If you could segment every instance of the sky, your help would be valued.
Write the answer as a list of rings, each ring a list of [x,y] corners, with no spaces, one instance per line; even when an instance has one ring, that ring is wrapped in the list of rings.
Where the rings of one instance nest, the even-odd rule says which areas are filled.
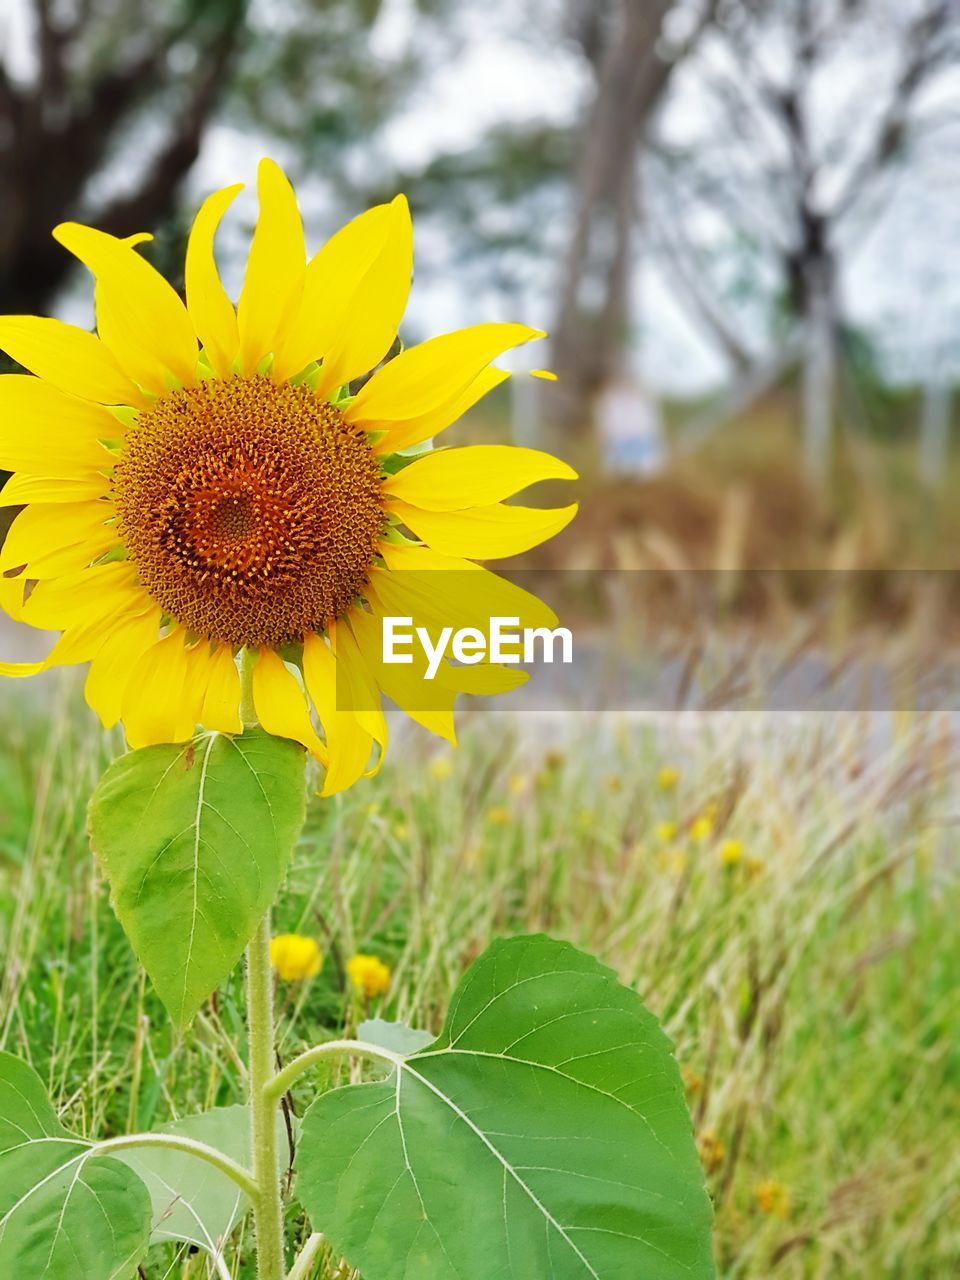
[[[897,377],[924,376],[941,365],[960,377],[960,174],[954,133],[952,160],[948,139],[935,138],[917,179],[893,183],[845,253],[842,285],[848,319],[875,335],[889,370]],[[507,121],[574,120],[589,88],[579,57],[553,33],[525,30],[500,0],[467,8],[455,57],[439,63],[402,112],[391,120],[375,141],[376,151],[401,168],[426,164],[439,153],[466,150],[493,125]],[[653,390],[671,394],[698,394],[716,387],[729,374],[725,362],[689,310],[667,265],[648,256],[637,266],[633,283],[638,315],[634,372]],[[540,325],[549,324],[554,279],[550,273],[522,299],[527,315],[506,317],[502,295],[464,284],[455,273],[424,269],[416,279],[409,320],[419,336],[479,320],[517,318]],[[209,130],[188,184],[188,200],[196,200],[211,187],[238,180],[253,181],[258,154],[269,151],[284,159],[272,143],[220,123]],[[695,63],[678,80],[663,126],[670,136],[702,135],[711,105]],[[371,33],[371,56],[390,60],[422,36],[411,0],[387,0]],[[7,62],[21,75],[30,75],[30,44],[27,0],[5,0],[0,27]],[[838,68],[819,106],[827,127],[854,128],[842,89],[852,75],[881,74],[869,50],[856,52],[857,65]],[[136,137],[134,150],[118,158],[101,180],[103,190],[119,190],[163,134],[157,121]],[[319,237],[335,228],[328,224],[329,201],[322,181],[302,191],[310,231]],[[427,224],[418,228],[422,262],[448,261],[441,228]],[[731,315],[750,345],[763,347],[764,333],[747,309]],[[244,254],[241,241],[224,236],[226,278],[236,277]],[[274,1],[258,0],[257,21],[269,23],[280,10]],[[80,320],[83,303],[69,297],[64,305],[71,318]],[[251,192],[238,201],[238,212],[252,220]],[[956,77],[944,93],[960,103],[960,78]]]

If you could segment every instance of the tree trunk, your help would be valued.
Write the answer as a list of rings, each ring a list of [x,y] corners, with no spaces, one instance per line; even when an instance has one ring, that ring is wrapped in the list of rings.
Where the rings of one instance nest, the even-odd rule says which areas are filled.
[[[811,265],[806,287],[804,326],[805,334],[802,376],[802,409],[804,452],[807,469],[812,479],[820,486],[829,480],[831,460],[836,372],[836,320],[830,268],[824,261]]]
[[[569,248],[563,265],[554,335],[553,359],[560,381],[545,388],[547,414],[566,437],[563,448],[576,455],[596,456],[591,407],[604,387],[622,371],[629,340],[630,318],[629,294],[637,210],[638,155],[645,128],[669,78],[671,65],[660,57],[655,46],[671,0],[622,0],[619,14],[604,48],[596,54],[596,93],[582,132],[580,157],[575,176],[574,222]]]

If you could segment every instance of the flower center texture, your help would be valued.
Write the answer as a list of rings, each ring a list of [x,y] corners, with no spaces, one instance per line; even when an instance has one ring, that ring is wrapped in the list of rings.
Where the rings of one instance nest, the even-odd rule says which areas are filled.
[[[119,535],[145,587],[166,612],[190,632],[237,646],[274,646],[299,639],[344,614],[364,587],[384,528],[380,465],[362,430],[347,423],[338,409],[315,396],[308,387],[273,383],[262,377],[210,380],[163,396],[130,428],[116,468],[114,486]]]

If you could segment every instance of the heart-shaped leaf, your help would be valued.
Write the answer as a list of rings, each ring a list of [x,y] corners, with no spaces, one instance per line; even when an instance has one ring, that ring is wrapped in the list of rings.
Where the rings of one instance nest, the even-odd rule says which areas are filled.
[[[37,1074],[25,1063],[8,1053],[0,1053],[0,1274],[4,1277],[41,1277],[45,1280],[129,1280],[148,1247],[151,1214],[149,1193],[132,1169],[117,1159],[92,1154],[92,1143],[73,1135],[61,1125]]]
[[[220,1170],[188,1153],[152,1147],[123,1152],[119,1157],[135,1171],[149,1191],[153,1209],[151,1242],[175,1241],[193,1244],[215,1256],[221,1256],[223,1244],[249,1207],[249,1200],[241,1189]],[[219,1150],[244,1166],[249,1166],[251,1141],[249,1109],[242,1105],[233,1105],[186,1117],[160,1128],[157,1132],[195,1139]]]
[[[179,1027],[185,1026],[214,988],[231,972],[276,894],[303,823],[305,811],[305,752],[293,742],[253,730],[236,737],[207,733],[186,744],[151,747],[129,753],[113,763],[102,778],[91,803],[90,826],[93,844],[109,882],[115,911],[166,1008]]]
[[[407,1057],[432,1043],[434,1039],[433,1033],[410,1027],[402,1022],[390,1022],[379,1018],[362,1021],[357,1030],[357,1039]]]
[[[314,1224],[367,1280],[397,1280],[426,1274],[440,1280],[503,1280],[549,1276],[553,1280],[706,1280],[714,1275],[710,1240],[711,1214],[679,1074],[669,1042],[636,993],[620,985],[612,972],[568,945],[537,936],[496,943],[472,966],[456,991],[444,1030],[434,1044],[407,1057],[395,1055],[390,1079],[338,1089],[315,1101],[305,1117],[298,1157],[298,1194]]]

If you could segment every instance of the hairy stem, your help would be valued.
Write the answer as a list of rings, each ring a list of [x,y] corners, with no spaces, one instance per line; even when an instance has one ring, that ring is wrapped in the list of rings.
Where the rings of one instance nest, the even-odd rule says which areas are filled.
[[[253,697],[253,672],[256,662],[257,656],[255,652],[245,648],[240,654],[241,672],[241,692],[240,717],[244,728],[252,727],[258,722]]]
[[[293,1060],[281,1071],[268,1080],[264,1089],[265,1097],[276,1103],[306,1070],[325,1058],[353,1054],[370,1058],[395,1066],[403,1065],[403,1056],[375,1045],[355,1040],[334,1040],[312,1047]]]
[[[259,1280],[283,1280],[285,1272],[281,1176],[276,1123],[277,1098],[266,1090],[274,1070],[274,1020],[272,978],[269,955],[270,935],[270,915],[268,911],[247,949],[247,1010],[250,1065],[249,1078],[252,1131],[253,1169],[257,1185],[254,1213]]]

